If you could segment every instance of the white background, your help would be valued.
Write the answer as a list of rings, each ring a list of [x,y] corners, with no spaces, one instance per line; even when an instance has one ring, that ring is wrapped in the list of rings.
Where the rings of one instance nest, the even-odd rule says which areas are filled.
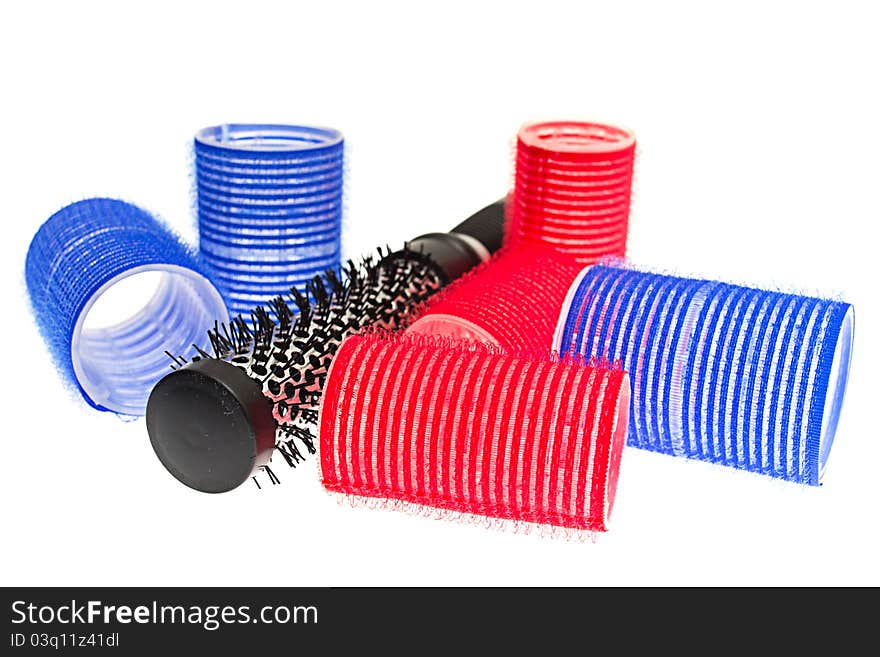
[[[195,9],[182,2],[122,3],[6,3],[0,13],[0,215],[4,305],[0,501],[0,583],[7,585],[135,585],[880,584],[877,285],[880,127],[878,17],[867,3],[733,3],[723,11],[702,3],[544,2],[510,3],[207,3]],[[349,145],[346,246],[350,255],[452,224],[506,192],[515,130],[526,120],[558,117],[597,118],[632,127],[640,144],[629,254],[635,262],[690,274],[840,296],[856,306],[856,336],[849,390],[823,488],[807,488],[725,468],[627,449],[624,456],[612,529],[592,545],[503,533],[476,526],[338,505],[319,485],[316,459],[294,472],[277,467],[284,484],[262,492],[250,485],[216,497],[188,490],[167,474],[152,453],[142,418],[130,423],[90,409],[63,386],[40,341],[26,298],[22,270],[28,242],[42,221],[69,201],[104,194],[142,204],[192,238],[190,142],[197,128],[224,122],[320,123],[342,129]]]

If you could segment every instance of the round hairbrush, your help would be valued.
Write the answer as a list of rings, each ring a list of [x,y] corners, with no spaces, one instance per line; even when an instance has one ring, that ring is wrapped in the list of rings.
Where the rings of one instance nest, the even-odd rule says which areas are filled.
[[[583,265],[592,263],[607,255],[625,256],[636,145],[634,133],[618,126],[582,121],[546,121],[524,124],[518,133],[516,152],[515,181],[508,240],[550,244]]]
[[[247,318],[240,315],[228,323],[217,323],[208,333],[210,350],[197,347],[190,358],[171,353],[173,371],[156,384],[148,401],[146,417],[151,443],[162,464],[183,484],[208,493],[232,490],[253,476],[263,471],[273,484],[278,480],[268,463],[275,451],[290,465],[294,466],[315,450],[318,406],[329,366],[343,339],[369,326],[392,331],[407,327],[418,308],[445,285],[488,258],[500,246],[504,217],[504,201],[497,201],[447,233],[432,233],[412,239],[399,252],[382,249],[356,263],[350,261],[341,274],[331,270],[309,282],[305,294],[292,287],[289,298],[277,297],[269,304],[256,307]]]

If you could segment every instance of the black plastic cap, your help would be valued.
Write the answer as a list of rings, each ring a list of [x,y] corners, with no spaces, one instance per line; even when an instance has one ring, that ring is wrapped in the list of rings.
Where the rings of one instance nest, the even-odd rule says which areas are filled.
[[[232,490],[252,476],[258,467],[267,463],[275,442],[275,426],[271,405],[258,384],[239,368],[222,360],[204,359],[189,364],[167,375],[156,384],[149,398],[146,411],[146,423],[152,446],[159,459],[172,475],[187,486],[203,492],[216,493]]]
[[[431,260],[439,266],[445,276],[447,284],[482,262],[483,258],[477,249],[466,240],[452,233],[429,233],[418,237],[408,242],[407,247],[430,256]]]
[[[491,253],[498,251],[502,245],[504,234],[505,212],[505,197],[482,209],[451,230],[450,232],[466,235],[477,240]]]
[[[427,254],[440,268],[445,276],[447,284],[487,259],[493,253],[500,249],[503,241],[505,199],[501,199],[479,211],[454,228],[448,233],[430,233],[418,236],[406,244],[409,248]]]

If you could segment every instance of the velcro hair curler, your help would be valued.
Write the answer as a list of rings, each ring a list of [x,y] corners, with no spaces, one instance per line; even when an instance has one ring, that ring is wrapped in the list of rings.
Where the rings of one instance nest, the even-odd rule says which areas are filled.
[[[631,376],[633,390],[628,444],[668,454],[709,461],[804,484],[819,485],[834,437],[847,381],[853,334],[853,308],[849,304],[716,282],[649,273],[612,263],[586,268],[572,286],[561,315],[554,342],[559,352],[619,360]]]
[[[248,321],[240,316],[209,331],[212,355],[199,348],[189,359],[174,353],[174,371],[161,380],[152,392],[147,409],[147,426],[154,451],[168,470],[185,485],[206,492],[223,492],[233,489],[262,470],[273,484],[278,479],[267,464],[275,451],[292,467],[305,458],[304,452],[314,453],[317,410],[327,371],[341,341],[365,326],[392,330],[407,326],[417,308],[441,287],[484,260],[501,244],[504,212],[503,200],[483,209],[447,233],[430,233],[411,240],[403,250],[366,258],[357,264],[351,262],[341,277],[332,270],[310,282],[305,295],[292,288],[293,308],[280,296],[266,307],[255,307]]]
[[[232,124],[205,128],[197,133],[194,146],[198,204],[199,245],[202,254],[216,272],[216,279],[233,314],[245,313],[296,286],[301,292],[314,276],[339,265],[341,223],[343,200],[343,136],[334,129],[302,126],[245,124]]]
[[[628,130],[595,123],[562,121],[525,124],[520,130],[517,145],[516,180],[509,208],[504,247],[494,259],[448,288],[426,305],[421,317],[408,329],[412,332],[484,341],[507,349],[549,351],[562,302],[571,283],[584,263],[591,263],[606,255],[623,255],[626,245],[635,140]]]
[[[578,530],[605,531],[612,508],[627,422],[629,383],[623,370],[508,355],[486,345],[425,336],[356,335],[345,340],[330,369],[320,412],[320,460],[324,486],[334,492],[386,500],[392,505],[416,504],[456,513],[512,520],[528,530],[530,522]]]
[[[581,269],[581,265],[564,255],[540,245],[520,245],[515,247],[506,247],[487,263],[474,270],[429,301],[418,318],[408,330],[413,333],[432,334],[489,343],[513,351],[535,351],[549,353],[552,347],[552,339],[561,306],[571,282]]]
[[[597,123],[569,121],[527,123],[519,131],[516,149],[516,173],[508,240],[549,244],[583,264],[590,264],[605,256],[625,256],[636,141],[633,134],[626,129]]]
[[[179,351],[201,337],[205,326],[228,317],[222,297],[209,279],[208,272],[189,248],[149,213],[133,205],[114,199],[96,198],[73,203],[57,212],[40,227],[29,247],[26,260],[26,281],[37,322],[62,373],[77,386],[87,402],[95,408],[123,414],[142,415],[151,387],[168,371],[164,350]],[[100,296],[123,280],[145,272],[162,272],[161,280],[152,298],[132,318],[112,326],[99,328],[86,326],[86,318]]]

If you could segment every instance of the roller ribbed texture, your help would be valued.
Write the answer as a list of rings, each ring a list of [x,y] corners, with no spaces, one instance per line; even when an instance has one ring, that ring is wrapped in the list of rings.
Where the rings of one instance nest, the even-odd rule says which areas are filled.
[[[208,272],[187,246],[145,210],[118,200],[100,198],[81,201],[61,209],[41,226],[30,245],[26,262],[26,279],[37,322],[63,375],[76,384],[88,403],[99,409],[131,414],[143,414],[150,388],[169,370],[164,350],[180,351],[201,338],[205,326],[228,317],[219,293],[208,280]],[[125,277],[146,271],[167,272],[154,296],[136,316],[113,327],[79,330],[83,319],[102,291]]]
[[[332,491],[387,500],[400,505],[426,505],[444,510],[582,530],[604,531],[612,506],[626,424],[628,384],[623,371],[513,357],[479,345],[411,336],[391,338],[370,335],[348,337],[338,352],[327,380],[320,420],[320,455],[324,485]]]
[[[518,138],[515,187],[510,198],[504,248],[491,261],[454,284],[427,305],[422,316],[409,330],[413,333],[442,335],[490,343],[509,350],[548,352],[552,347],[552,336],[566,291],[582,266],[609,255],[621,255],[625,252],[635,145],[633,134],[619,128],[583,122],[548,122],[523,125]]]
[[[573,287],[557,328],[556,346],[560,352],[597,356],[620,361],[631,376],[633,387],[629,444],[650,450],[714,462],[801,483],[818,485],[833,439],[846,383],[852,336],[853,312],[849,304],[795,295],[751,289],[730,284],[647,273],[603,264],[587,269]]]
[[[343,136],[335,130],[311,127],[264,125],[226,125],[201,130],[195,138],[195,160],[197,183],[200,251],[217,273],[217,280],[233,313],[245,313],[294,287],[302,291],[314,276],[339,265],[341,221],[343,197]]]
[[[516,159],[516,174],[511,223],[508,233],[508,240],[550,244],[583,264],[590,264],[607,255],[625,256],[636,138],[629,131],[612,126],[581,122],[544,122],[523,125],[518,135]]]
[[[414,333],[435,334],[490,343],[513,352],[528,351],[548,353],[552,347],[552,338],[562,304],[569,287],[581,268],[576,262],[550,249],[529,245],[518,247],[506,247],[492,259],[455,282],[426,304],[422,315],[409,330]]]

